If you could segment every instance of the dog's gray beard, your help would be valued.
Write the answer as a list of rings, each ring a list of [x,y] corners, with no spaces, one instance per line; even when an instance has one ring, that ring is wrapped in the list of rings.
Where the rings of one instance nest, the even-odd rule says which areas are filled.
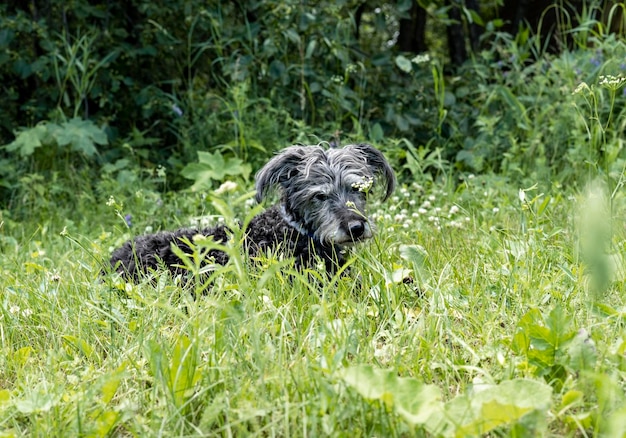
[[[356,239],[343,229],[338,222],[329,220],[321,224],[317,234],[320,241],[325,242],[329,242],[349,246],[368,239],[372,237],[372,228],[367,219],[364,223],[365,229],[364,234]]]

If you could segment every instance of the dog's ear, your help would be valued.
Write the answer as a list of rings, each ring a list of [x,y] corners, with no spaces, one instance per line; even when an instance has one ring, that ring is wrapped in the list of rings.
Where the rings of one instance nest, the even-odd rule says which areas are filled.
[[[282,151],[271,159],[268,163],[259,170],[255,177],[256,201],[260,203],[271,189],[281,186],[291,178],[297,175],[300,171],[302,163],[307,153],[304,146],[290,146]]]
[[[396,183],[396,179],[394,171],[382,153],[371,145],[363,143],[347,146],[348,147],[352,148],[364,157],[373,174],[376,175],[384,181],[385,188],[383,197],[383,201],[389,198],[395,189]]]

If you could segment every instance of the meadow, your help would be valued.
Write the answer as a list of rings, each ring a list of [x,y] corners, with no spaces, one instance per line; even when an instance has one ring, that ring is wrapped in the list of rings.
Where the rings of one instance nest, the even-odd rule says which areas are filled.
[[[259,8],[283,13],[241,17],[227,3],[175,2],[145,8],[146,25],[129,28],[121,16],[79,0],[75,22],[91,31],[53,35],[58,4],[50,6],[50,22],[31,27],[32,18],[17,6],[0,5],[7,23],[0,74],[9,93],[0,116],[0,231],[0,437],[252,436],[449,437],[483,436],[626,437],[626,175],[626,43],[623,37],[623,4],[616,2],[609,17],[622,24],[618,33],[596,20],[603,2],[589,2],[588,16],[570,17],[564,3],[554,6],[571,20],[564,24],[569,46],[553,53],[541,36],[524,29],[508,35],[497,17],[484,22],[483,46],[463,65],[449,66],[440,40],[448,18],[436,0],[429,7],[431,51],[415,57],[388,47],[406,1],[365,13],[360,40],[354,41],[351,3],[322,2],[318,10],[302,11],[302,2],[257,2]],[[348,273],[329,278],[319,270],[296,271],[291,260],[268,256],[250,264],[242,252],[238,220],[244,221],[264,207],[253,203],[254,172],[278,150],[290,144],[370,142],[388,156],[400,185],[388,202],[368,205],[376,237],[351,249]],[[212,271],[209,281],[186,282],[163,274],[134,285],[109,272],[110,253],[134,235],[185,226],[204,226],[225,220],[235,232],[224,249],[231,262]],[[185,262],[190,276],[198,278],[206,242]],[[24,103],[19,91],[26,79],[39,83],[37,94]],[[94,23],[107,19],[116,31],[102,37]],[[122,46],[131,29],[142,48]],[[23,43],[19,56],[5,48]],[[466,10],[465,24],[480,17]]]
[[[3,223],[1,357],[0,422],[3,436],[242,436],[408,436],[412,435],[471,436],[486,434],[517,436],[619,436],[625,429],[624,369],[626,344],[624,326],[624,197],[619,191],[612,198],[601,181],[580,192],[554,186],[549,195],[535,188],[518,188],[496,177],[470,176],[461,181],[435,183],[425,180],[400,187],[389,203],[371,206],[378,236],[353,251],[348,275],[327,280],[321,272],[296,273],[288,260],[266,259],[257,266],[246,263],[235,240],[227,247],[235,261],[216,272],[211,290],[197,284],[198,300],[165,274],[154,283],[129,284],[115,276],[99,274],[111,250],[151,221],[145,203],[160,205],[155,213],[164,218],[179,218],[182,226],[199,219],[185,214],[200,207],[230,219],[253,211],[243,186],[219,195],[186,193],[181,205],[168,197],[153,199],[140,191],[123,200],[112,195],[107,203],[67,215],[64,225],[42,222],[34,227]]]

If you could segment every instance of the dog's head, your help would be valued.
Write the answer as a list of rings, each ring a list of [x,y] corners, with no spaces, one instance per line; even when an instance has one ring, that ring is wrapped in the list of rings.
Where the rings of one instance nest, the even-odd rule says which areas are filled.
[[[281,201],[286,219],[302,233],[327,244],[347,244],[370,238],[372,234],[372,228],[365,214],[365,206],[368,195],[377,191],[375,186],[382,185],[382,199],[386,200],[392,193],[395,187],[395,178],[393,170],[381,152],[367,144],[356,144],[338,148],[325,149],[320,146],[291,146],[282,151],[266,164],[256,175],[256,198],[259,203],[271,189],[276,188],[281,192]]]

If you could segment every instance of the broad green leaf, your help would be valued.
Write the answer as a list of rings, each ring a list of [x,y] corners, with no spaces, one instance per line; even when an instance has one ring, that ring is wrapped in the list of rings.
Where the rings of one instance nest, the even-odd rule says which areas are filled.
[[[556,348],[558,348],[571,339],[576,335],[576,331],[571,329],[571,318],[563,310],[562,306],[556,306],[550,313],[546,319],[547,326],[550,330],[551,334],[550,340],[552,341],[552,345]]]
[[[526,355],[530,346],[530,337],[529,332],[531,326],[539,324],[541,320],[541,314],[538,309],[531,309],[523,315],[518,324],[516,330],[511,346],[514,353],[522,355]]]
[[[63,335],[62,338],[70,345],[75,349],[83,354],[87,358],[92,358],[96,354],[94,348],[86,341],[82,339],[72,335]]]
[[[572,370],[578,372],[586,370],[593,370],[595,367],[597,359],[596,349],[593,341],[588,333],[584,330],[580,330],[576,336],[568,343],[565,349],[567,356],[566,365]]]
[[[1,391],[0,389],[0,404],[10,401],[11,397],[11,393],[10,391],[6,389],[2,389]]]
[[[76,152],[80,152],[89,157],[93,156],[97,154],[96,144],[103,145],[107,143],[107,137],[103,130],[97,126],[91,121],[78,118],[74,118],[60,125],[50,125],[50,132],[60,147],[70,146],[71,150]]]
[[[213,153],[198,151],[198,163],[190,163],[182,169],[181,174],[184,177],[195,181],[191,189],[195,191],[206,189],[211,189],[213,181],[222,181],[228,176],[241,176],[246,180],[252,171],[250,165],[235,157],[225,157],[219,152]]]
[[[375,123],[371,128],[370,133],[370,137],[373,142],[376,143],[380,141],[384,138],[384,133],[382,127],[379,123]]]
[[[526,356],[529,362],[538,367],[537,375],[556,372],[555,365],[561,366],[565,364],[566,347],[575,337],[577,332],[571,328],[571,320],[558,305],[545,319],[538,309],[531,309],[524,315],[518,324],[511,346],[514,352]],[[584,359],[586,364],[592,357],[588,355],[577,355],[575,360]]]
[[[427,251],[423,247],[419,245],[400,245],[400,256],[407,261],[411,262],[418,266],[423,266],[428,255]]]
[[[523,379],[517,379],[503,382],[498,385],[494,385],[473,394],[467,394],[456,397],[445,405],[445,415],[456,428],[455,436],[459,437],[483,435],[498,427],[510,425],[520,420],[526,415],[532,412],[546,412],[550,406],[552,390],[550,386],[538,381]]]
[[[400,255],[403,259],[412,264],[413,271],[419,281],[422,282],[427,281],[430,276],[426,267],[426,261],[428,254],[426,250],[420,245],[402,245],[400,248]]]
[[[311,39],[311,40],[308,44],[305,53],[305,59],[310,59],[314,53],[317,46],[317,40],[315,39]]]
[[[109,410],[110,411],[105,411],[99,414],[95,421],[95,429],[90,436],[97,437],[106,437],[110,435],[114,427],[117,423],[121,413],[113,411]]]
[[[285,64],[278,60],[274,60],[270,63],[269,68],[269,74],[272,79],[278,79],[283,77],[285,73],[286,69]]]
[[[121,377],[119,373],[112,374],[114,375],[107,376],[107,379],[102,386],[101,390],[102,394],[102,400],[104,404],[108,404],[113,398],[118,388],[121,381]]]
[[[26,346],[19,349],[13,353],[13,359],[17,363],[21,365],[24,365],[33,352],[33,348],[29,346]]]
[[[181,336],[175,346],[169,364],[169,377],[170,387],[175,403],[178,407],[182,407],[189,396],[189,391],[192,390],[201,377],[198,366],[195,346],[192,343],[187,336]]]
[[[15,140],[9,144],[5,146],[7,151],[12,152],[18,152],[22,157],[32,155],[35,149],[41,147],[48,135],[48,129],[46,124],[42,123],[30,128],[24,130],[16,134]]]
[[[612,412],[606,421],[606,425],[602,425],[605,433],[604,436],[611,437],[626,437],[626,404],[622,404],[620,408]]]
[[[26,415],[39,412],[47,412],[59,404],[60,398],[41,389],[33,389],[32,392],[25,394],[23,398],[17,400],[14,404],[15,408],[21,413]]]
[[[195,181],[191,189],[195,191],[197,190],[211,187],[212,181],[216,181],[220,179],[220,173],[214,170],[212,166],[200,163],[188,163],[181,171],[181,175],[185,178]]]
[[[378,369],[368,365],[360,365],[344,369],[341,376],[345,383],[354,389],[366,399],[383,401],[388,406],[393,409],[409,423],[415,425],[423,425],[436,413],[440,411],[442,405],[440,390],[434,385],[425,384],[414,378],[403,378],[396,375],[395,371]]]
[[[571,407],[578,404],[583,401],[584,395],[582,391],[576,390],[570,390],[563,395],[559,409],[560,412]]]

